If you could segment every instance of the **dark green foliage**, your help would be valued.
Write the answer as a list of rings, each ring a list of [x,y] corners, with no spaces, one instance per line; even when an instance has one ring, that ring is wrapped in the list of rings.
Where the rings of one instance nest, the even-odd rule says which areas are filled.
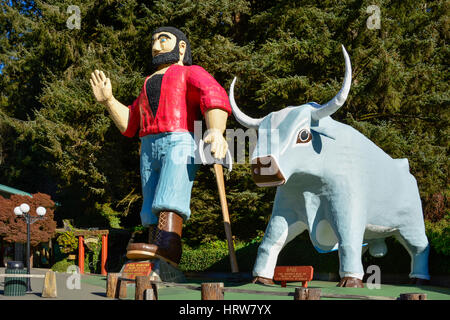
[[[179,267],[183,272],[191,272],[214,271],[220,271],[227,270],[229,267],[223,265],[222,261],[228,260],[228,249],[211,249],[203,248],[191,249],[185,246],[182,257]],[[218,269],[213,267],[214,265],[220,263],[222,268]]]
[[[450,214],[448,214],[437,223],[433,223],[429,221],[426,221],[426,227],[427,235],[431,244],[436,252],[449,256],[450,256]]]
[[[59,246],[61,252],[68,254],[69,253],[75,253],[75,250],[78,249],[78,239],[74,234],[72,231],[66,231],[62,233],[57,237],[57,242]]]
[[[88,273],[101,273],[101,261],[102,239],[102,235],[93,236],[89,236],[85,237],[84,241],[85,249],[85,256],[84,271]]]
[[[201,272],[205,271],[222,272],[228,272],[230,269],[230,259],[229,259],[227,242],[222,240],[216,240],[201,245],[195,248],[185,245],[183,248],[183,253],[179,267],[183,272]],[[235,243],[236,256],[238,263],[239,270],[242,272],[249,272],[252,270],[256,257],[259,241],[244,243]]]
[[[139,138],[128,139],[120,135],[103,107],[95,102],[89,87],[89,74],[95,69],[105,70],[111,79],[115,97],[124,104],[130,104],[138,94],[143,80],[151,71],[151,31],[165,24],[177,27],[186,33],[191,43],[194,64],[202,65],[228,90],[233,77],[237,76],[236,101],[248,115],[259,117],[288,106],[313,101],[324,103],[334,96],[340,87],[344,70],[340,44],[345,46],[351,57],[353,69],[353,83],[347,103],[332,117],[357,128],[394,158],[409,158],[411,171],[417,179],[427,222],[437,223],[448,214],[449,116],[448,63],[449,59],[448,2],[416,0],[278,1],[243,0],[177,1],[81,1],[56,0],[52,1],[0,1],[0,181],[27,191],[49,193],[61,206],[56,211],[58,219],[75,218],[77,226],[132,227],[140,223]],[[275,188],[256,188],[251,179],[249,164],[237,165],[225,179],[233,233],[237,239],[248,241],[262,235],[270,216]],[[192,201],[192,215],[184,230],[184,242],[190,246],[225,238],[215,178],[209,167],[201,167],[194,185]],[[377,4],[381,11],[381,29],[367,29],[367,6]],[[81,8],[81,29],[67,29],[66,22],[70,15],[65,12],[70,4]],[[227,128],[241,128],[231,116]]]

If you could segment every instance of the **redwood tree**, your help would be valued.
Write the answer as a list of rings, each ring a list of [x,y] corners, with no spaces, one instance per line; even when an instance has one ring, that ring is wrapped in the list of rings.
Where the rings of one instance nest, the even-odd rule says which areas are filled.
[[[54,220],[54,204],[49,195],[41,193],[32,194],[33,197],[18,195],[13,195],[10,199],[6,199],[0,196],[0,235],[6,242],[14,242],[25,243],[27,240],[27,226],[24,218],[16,216],[13,211],[15,207],[19,206],[23,203],[27,203],[30,207],[29,215],[36,217],[36,209],[41,206],[46,208],[45,218],[37,221],[31,225],[30,232],[31,235],[30,240],[30,246],[36,246],[40,243],[49,241],[54,234],[56,227],[56,223]]]

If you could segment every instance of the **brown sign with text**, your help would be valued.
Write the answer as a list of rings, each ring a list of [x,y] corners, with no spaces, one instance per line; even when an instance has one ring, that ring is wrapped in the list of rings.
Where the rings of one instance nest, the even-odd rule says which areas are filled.
[[[307,288],[308,282],[313,279],[313,266],[276,266],[274,274],[274,281],[281,281],[281,286],[286,287],[287,281],[294,282],[302,282],[302,287]]]
[[[121,277],[124,278],[131,279],[135,279],[137,275],[138,276],[149,276],[151,272],[153,265],[153,263],[147,262],[133,262],[131,263],[127,263],[124,267]]]

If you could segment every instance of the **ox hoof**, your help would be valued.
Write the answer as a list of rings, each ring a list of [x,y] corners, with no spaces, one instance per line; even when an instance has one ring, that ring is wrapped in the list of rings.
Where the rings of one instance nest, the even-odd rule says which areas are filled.
[[[338,287],[342,287],[359,288],[364,288],[364,286],[362,280],[359,279],[354,277],[345,277],[341,279],[337,286]]]
[[[257,284],[274,285],[274,283],[272,279],[256,276],[252,281],[252,283]]]
[[[411,278],[410,280],[410,284],[415,285],[421,286],[424,285],[428,285],[430,284],[430,280],[423,279],[419,278]]]

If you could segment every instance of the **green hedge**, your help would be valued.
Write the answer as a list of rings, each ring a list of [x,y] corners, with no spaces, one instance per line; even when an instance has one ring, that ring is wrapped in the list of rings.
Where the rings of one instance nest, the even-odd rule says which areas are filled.
[[[186,271],[199,272],[203,271],[210,270],[212,266],[226,259],[229,252],[222,250],[204,248],[194,249],[188,248],[190,249],[184,249],[181,261],[179,266],[182,271]]]
[[[450,212],[445,217],[439,221],[434,223],[425,220],[425,224],[427,236],[431,245],[437,252],[450,257]]]
[[[183,272],[201,272],[205,271],[228,272],[230,271],[230,263],[227,244],[226,241],[217,240],[207,244],[204,244],[196,248],[193,248],[186,245],[183,246],[183,253],[179,267]],[[255,259],[259,242],[251,242],[249,243],[236,243],[235,245],[236,255],[240,271],[247,271],[252,269]]]
[[[51,268],[52,271],[60,272],[62,273],[66,273],[69,266],[74,265],[75,265],[75,263],[66,259],[64,259],[55,263]]]

